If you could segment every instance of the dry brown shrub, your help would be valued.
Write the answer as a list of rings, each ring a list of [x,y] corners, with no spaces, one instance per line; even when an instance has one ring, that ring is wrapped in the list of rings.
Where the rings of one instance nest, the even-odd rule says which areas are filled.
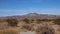
[[[18,34],[18,30],[17,30],[10,28],[9,29],[1,30],[0,29],[0,34]]]

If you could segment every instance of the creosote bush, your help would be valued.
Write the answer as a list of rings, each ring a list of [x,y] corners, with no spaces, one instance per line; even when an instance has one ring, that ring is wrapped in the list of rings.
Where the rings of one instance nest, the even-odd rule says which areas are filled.
[[[30,19],[29,22],[32,23],[34,22],[34,19]]]
[[[8,25],[14,27],[15,25],[16,27],[18,23],[17,19],[7,19]]]
[[[22,29],[26,29],[30,31],[31,29],[30,25],[28,24],[26,24],[22,26]]]
[[[38,25],[40,23],[41,23],[42,20],[38,19],[37,20]]]
[[[56,19],[55,19],[53,23],[59,25],[60,25],[60,18]]]
[[[54,34],[55,32],[54,28],[53,28],[49,26],[39,26],[38,28],[37,26],[36,33],[39,34]]]
[[[51,19],[43,19],[40,21],[51,21]]]
[[[29,24],[29,19],[25,18],[23,21],[28,24]]]
[[[49,19],[38,19],[36,20],[38,24],[42,22],[48,22],[52,20]]]

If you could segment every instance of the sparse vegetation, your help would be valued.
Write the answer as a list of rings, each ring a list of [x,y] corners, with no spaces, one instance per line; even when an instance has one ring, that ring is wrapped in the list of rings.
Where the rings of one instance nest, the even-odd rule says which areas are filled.
[[[59,28],[56,30],[60,32],[60,28]]]
[[[36,20],[38,24],[42,22],[40,21],[42,20],[38,19]]]
[[[5,21],[4,22],[3,21],[0,21],[0,22],[3,22],[4,23],[5,22],[8,23],[9,26],[7,26],[7,24],[6,25],[4,25],[4,27],[2,26],[3,28],[0,28],[0,29],[2,29],[2,30],[0,30],[0,34],[18,34],[18,31],[13,30],[16,28],[17,29],[18,28],[18,30],[21,32],[20,30],[22,30],[22,31],[34,31],[37,32],[37,34],[54,34],[55,32],[54,29],[52,27],[48,26],[50,24],[50,25],[54,23],[60,25],[60,19],[37,19],[35,20],[35,19],[28,19],[28,18],[25,18],[25,19],[20,19],[18,22],[17,19],[8,19]],[[10,28],[9,26],[11,26],[11,28],[14,28],[9,30],[8,28]],[[6,27],[7,26],[7,28],[5,28],[5,30],[3,30],[5,26]],[[45,23],[49,23],[48,25],[46,24]],[[47,26],[44,26],[44,24],[47,25]],[[16,27],[18,25],[19,27]],[[60,29],[57,30],[60,31]],[[39,26],[38,28],[37,26]],[[6,22],[7,21],[7,22]],[[54,22],[53,22],[54,21]],[[52,22],[53,22],[53,23]],[[1,25],[0,25],[1,26]],[[48,26],[48,27],[47,26]],[[8,30],[7,29],[8,29]]]
[[[16,27],[18,23],[17,19],[7,19],[8,25],[14,27],[15,25]]]
[[[0,29],[0,34],[18,34],[18,30],[17,30],[10,28],[9,29],[1,30]]]
[[[46,26],[40,26],[42,27],[38,27],[36,30],[37,33],[40,34],[54,34],[55,32],[53,28],[50,28]]]
[[[31,28],[29,24],[26,24],[21,27],[24,29],[31,30]]]
[[[60,25],[60,18],[56,19],[55,19],[53,23],[59,25]]]
[[[34,21],[34,19],[32,19],[31,18],[30,23],[33,23]]]
[[[29,19],[25,18],[23,21],[28,24],[29,24]]]
[[[47,22],[52,20],[49,19],[43,19],[40,21],[46,21]]]
[[[52,20],[49,19],[38,19],[36,20],[38,24],[42,22],[48,22]]]

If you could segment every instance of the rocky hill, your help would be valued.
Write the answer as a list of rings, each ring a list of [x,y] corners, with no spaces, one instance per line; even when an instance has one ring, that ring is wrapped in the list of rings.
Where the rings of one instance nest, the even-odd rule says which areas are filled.
[[[12,16],[0,17],[0,20],[2,20],[10,18],[10,19],[13,18],[22,19],[26,18],[31,19],[53,19],[60,18],[60,15],[55,15],[43,14],[32,13],[28,13],[30,14],[20,15]]]

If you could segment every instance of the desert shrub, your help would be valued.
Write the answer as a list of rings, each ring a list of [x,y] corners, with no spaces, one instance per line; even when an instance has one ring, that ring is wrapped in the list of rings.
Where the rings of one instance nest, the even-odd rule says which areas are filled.
[[[38,27],[36,30],[37,34],[54,34],[55,32],[53,28],[51,28],[44,26],[40,26],[42,27]]]
[[[35,21],[32,19],[31,18],[30,23],[33,23]]]
[[[25,18],[23,21],[28,24],[29,24],[29,19]]]
[[[43,19],[40,21],[52,21],[49,19]]]
[[[18,23],[17,19],[7,19],[8,25],[14,27],[15,25],[16,27]]]
[[[49,19],[37,19],[37,22],[38,24],[45,21],[48,22],[52,20]]]
[[[59,28],[56,30],[60,32],[60,28]]]
[[[8,29],[4,30],[0,30],[0,34],[18,34],[18,31],[14,29]]]
[[[41,23],[42,20],[38,19],[37,20],[38,25],[40,23]]]
[[[60,19],[55,19],[53,23],[59,25],[60,25]]]
[[[29,24],[26,24],[21,27],[24,29],[31,30],[31,26],[30,28]]]

